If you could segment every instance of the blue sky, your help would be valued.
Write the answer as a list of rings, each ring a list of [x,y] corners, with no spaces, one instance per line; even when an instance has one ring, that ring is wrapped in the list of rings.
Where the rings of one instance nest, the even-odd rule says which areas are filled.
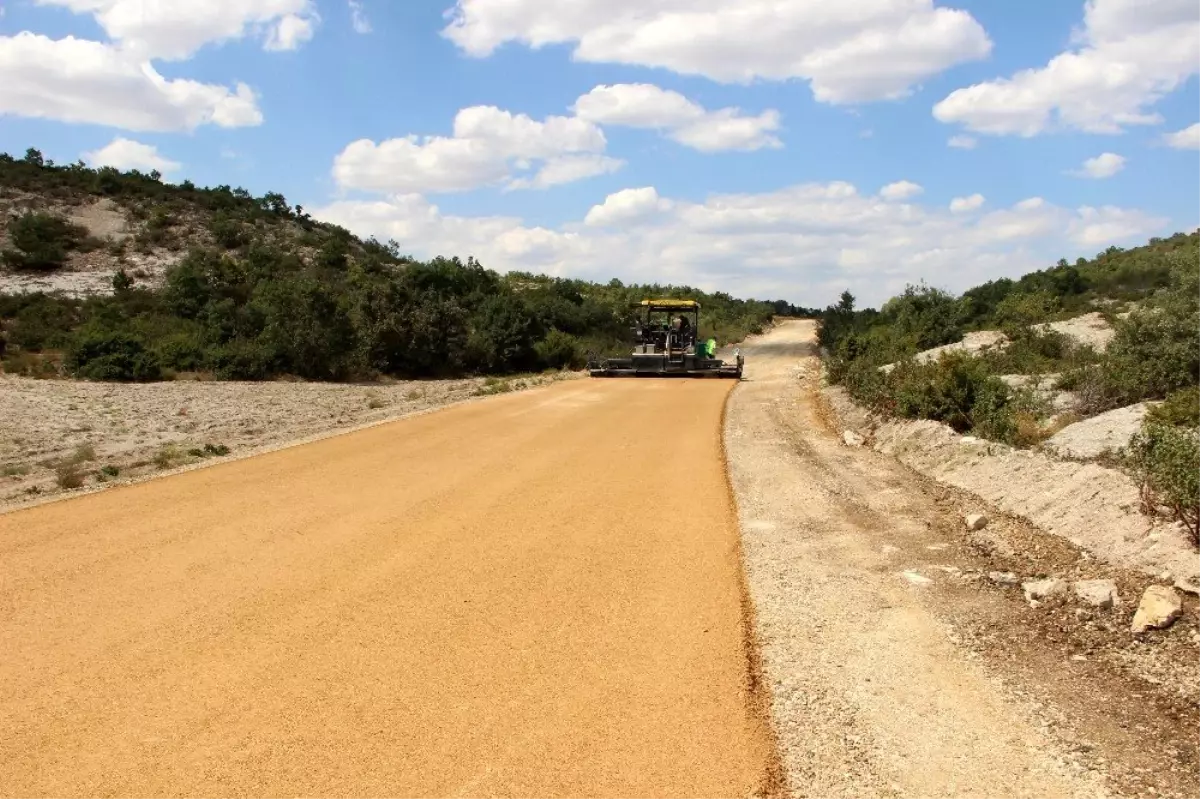
[[[984,280],[1198,226],[1200,10],[1192,0],[1016,0],[993,2],[762,0],[580,0],[568,8],[535,0],[254,0],[181,3],[165,10],[140,0],[6,0],[0,20],[0,149],[16,154],[37,145],[49,158],[164,171],[167,179],[280,191],[318,216],[382,239],[394,238],[412,255],[475,255],[487,266],[593,278],[679,282],[810,305],[829,302],[846,286],[872,305],[919,279],[957,291]]]

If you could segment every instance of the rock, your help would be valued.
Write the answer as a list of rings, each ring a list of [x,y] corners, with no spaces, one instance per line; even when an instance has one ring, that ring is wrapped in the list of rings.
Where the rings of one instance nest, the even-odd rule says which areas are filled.
[[[988,573],[988,579],[994,583],[1002,585],[1016,585],[1020,582],[1020,578],[1012,572],[1006,572],[992,571]]]
[[[1081,459],[1097,458],[1106,451],[1116,451],[1128,446],[1133,435],[1140,430],[1145,415],[1156,403],[1138,403],[1138,404],[1109,411],[1069,425],[1058,432],[1044,443],[1044,448],[1068,458]]]
[[[915,585],[927,585],[933,582],[931,579],[920,574],[914,571],[904,571],[901,576],[909,582]]]
[[[1105,609],[1110,609],[1120,602],[1116,585],[1112,580],[1100,579],[1094,580],[1081,580],[1074,583],[1075,595],[1082,601],[1093,606]]]
[[[1056,578],[1049,578],[1041,580],[1024,582],[1022,586],[1026,599],[1030,601],[1039,601],[1054,597],[1061,596],[1067,593],[1069,587],[1066,581]]]
[[[970,514],[965,517],[965,523],[968,530],[973,531],[977,531],[982,529],[988,524],[989,520],[987,516],[983,514],[978,513],[974,514]]]
[[[852,431],[848,430],[843,433],[843,440],[845,445],[855,447],[861,446],[865,443],[865,439],[860,435]]]
[[[1136,634],[1145,632],[1150,629],[1162,629],[1168,627],[1178,619],[1182,612],[1182,605],[1179,595],[1172,586],[1152,585],[1144,592],[1131,624],[1131,631]]]

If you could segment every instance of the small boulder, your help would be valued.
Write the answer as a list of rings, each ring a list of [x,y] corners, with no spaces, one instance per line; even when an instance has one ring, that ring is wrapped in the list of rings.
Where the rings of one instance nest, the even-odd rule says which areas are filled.
[[[968,530],[973,531],[977,531],[982,529],[988,524],[989,520],[987,516],[980,513],[970,514],[965,517],[965,523]]]
[[[1182,612],[1182,605],[1179,595],[1172,586],[1152,585],[1144,592],[1131,624],[1131,631],[1136,634],[1152,629],[1160,629],[1168,627],[1178,619]]]
[[[1032,602],[1045,600],[1049,598],[1065,595],[1069,587],[1066,581],[1056,578],[1048,578],[1040,580],[1024,582],[1022,586],[1026,599]]]
[[[992,582],[1001,585],[1016,585],[1020,582],[1020,578],[1016,574],[1009,572],[992,571],[988,573],[988,579]]]
[[[1104,609],[1110,609],[1120,602],[1116,585],[1112,580],[1100,579],[1094,580],[1082,580],[1074,582],[1074,590],[1076,597],[1087,604]]]
[[[865,443],[865,439],[860,435],[852,431],[848,430],[843,433],[843,440],[846,446],[857,447],[861,446]]]

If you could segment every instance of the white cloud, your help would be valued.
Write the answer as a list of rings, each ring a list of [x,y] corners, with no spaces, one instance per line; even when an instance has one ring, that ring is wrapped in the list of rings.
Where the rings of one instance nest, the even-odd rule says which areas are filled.
[[[57,41],[27,31],[11,37],[0,36],[0,114],[111,126],[136,131],[190,131],[205,123],[226,127],[254,126],[263,122],[255,94],[248,85],[240,83],[234,88],[182,79],[165,79],[148,63],[136,61],[126,53],[110,45],[68,37]]]
[[[1114,176],[1123,169],[1126,162],[1125,158],[1115,153],[1105,152],[1098,156],[1085,160],[1081,169],[1070,173],[1075,176],[1096,179],[1104,179]]]
[[[671,208],[671,202],[660,197],[654,187],[644,187],[633,189],[627,189],[608,195],[602,203],[594,206],[589,210],[584,220],[586,225],[595,226],[627,225],[638,220],[646,220]]]
[[[879,193],[881,197],[887,200],[902,200],[911,198],[922,194],[924,190],[920,185],[906,180],[903,180],[886,185],[882,188]]]
[[[786,298],[805,305],[825,305],[848,286],[864,304],[877,304],[920,278],[957,292],[997,276],[1014,276],[1053,264],[1059,258],[1089,255],[1110,244],[1129,244],[1163,233],[1168,221],[1123,208],[1061,208],[1037,197],[984,214],[952,213],[948,208],[886,202],[876,196],[861,194],[848,182],[800,184],[769,193],[712,195],[702,202],[665,198],[650,186],[616,192],[588,211],[584,220],[552,228],[527,226],[516,217],[465,217],[445,214],[418,195],[398,195],[374,202],[339,202],[312,211],[316,217],[341,224],[361,234],[396,239],[404,249],[421,258],[441,254],[475,255],[486,266],[502,271],[515,269],[604,280],[616,277],[628,282],[676,282],[748,296]]]
[[[558,43],[574,44],[573,57],[576,61],[658,67],[728,83],[799,78],[809,79],[815,97],[822,102],[849,103],[905,96],[918,83],[958,63],[985,58],[993,46],[980,24],[966,11],[934,6],[933,0],[887,0],[834,4],[819,0],[706,0],[697,4],[671,0],[575,0],[570,3],[550,3],[543,0],[458,0],[443,34],[471,56],[486,57],[505,42],[519,42],[535,48]]]
[[[519,178],[513,180],[505,187],[509,190],[530,188],[541,189],[572,182],[617,171],[625,165],[625,161],[607,156],[592,154],[558,156],[548,159],[532,178]]]
[[[1086,206],[1079,209],[1075,218],[1071,220],[1068,230],[1071,240],[1081,246],[1101,248],[1116,242],[1142,239],[1163,227],[1164,221],[1153,217],[1139,210],[1107,206],[1096,208]]]
[[[1075,129],[1092,133],[1114,134],[1131,125],[1159,124],[1162,118],[1149,110],[1156,102],[1200,70],[1200,8],[1194,0],[1087,0],[1084,7],[1084,26],[1074,37],[1078,47],[1055,56],[1045,67],[1023,70],[1007,78],[996,79],[956,90],[935,106],[933,115],[942,122],[962,124],[971,130],[987,134],[1031,136],[1055,129]]]
[[[539,122],[523,114],[516,114],[491,106],[478,106],[461,109],[455,117],[452,136],[403,137],[377,143],[363,138],[350,144],[336,157],[332,174],[342,188],[401,193],[454,192],[507,183],[510,188],[543,187],[611,171],[622,165],[615,159],[601,157],[608,142],[595,124],[578,118],[553,116]],[[540,172],[531,178],[513,173],[526,173],[536,162],[544,162]]]
[[[963,135],[955,135],[950,138],[947,143],[949,147],[958,149],[971,150],[975,149],[978,143],[977,139],[971,136]]]
[[[96,150],[83,153],[82,157],[86,163],[94,167],[109,166],[124,171],[135,169],[147,173],[156,170],[164,174],[178,170],[182,165],[159,154],[156,147],[122,137],[116,137],[107,145]]]
[[[1200,123],[1196,123],[1184,129],[1164,135],[1163,140],[1170,147],[1177,149],[1193,149],[1200,150]]]
[[[677,92],[665,90],[653,84],[598,85],[576,101],[572,109],[579,118],[602,125],[616,125],[659,130],[673,140],[703,152],[713,152],[725,150],[756,150],[764,147],[777,148],[783,145],[771,132],[779,129],[779,112],[768,110],[757,116],[743,116],[737,107],[709,111]]]
[[[204,0],[200,2],[185,2],[181,0],[36,0],[39,5],[63,7],[80,14],[91,14],[107,35],[127,52],[141,59],[185,60],[206,44],[242,38],[251,35],[262,40],[264,47],[271,50],[291,50],[310,39],[319,20],[313,0]]]
[[[363,4],[360,0],[348,0],[353,30],[357,33],[364,34],[370,33],[372,30],[371,24],[366,16]]]
[[[952,213],[964,213],[976,210],[983,206],[985,199],[982,194],[976,193],[969,196],[952,198],[949,207]]]

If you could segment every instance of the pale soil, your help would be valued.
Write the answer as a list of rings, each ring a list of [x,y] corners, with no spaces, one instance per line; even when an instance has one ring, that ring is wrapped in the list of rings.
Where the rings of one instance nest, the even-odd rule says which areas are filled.
[[[73,457],[80,447],[91,447],[95,458],[78,463],[88,490],[158,474],[164,470],[212,460],[186,454],[207,444],[228,446],[232,458],[303,439],[361,426],[471,398],[486,387],[482,379],[351,384],[292,382],[229,382],[183,381],[137,384],[31,379],[0,374],[0,508],[60,494],[55,465]],[[574,374],[549,374],[503,381],[503,385],[519,389]],[[119,468],[119,478],[102,482],[98,471],[106,465]]]
[[[789,794],[798,796],[1195,796],[1200,789],[1195,740],[1200,727],[1195,600],[1188,598],[1184,617],[1169,630],[1134,639],[1127,629],[1144,576],[1102,567],[1080,550],[964,492],[946,489],[868,447],[845,447],[831,411],[822,401],[812,322],[794,322],[746,345],[747,379],[731,396],[726,419],[726,448],[743,534],[744,561]],[[1116,611],[1100,611],[1068,603],[1029,607],[1017,588],[994,584],[985,577],[991,570],[1116,579],[1126,600]],[[961,515],[982,509],[993,518],[984,535],[967,533]]]
[[[1100,353],[1105,351],[1115,335],[1115,330],[1099,312],[1093,312],[1068,319],[1034,326],[1042,330],[1049,329],[1063,334],[1078,344],[1091,347]]]
[[[851,415],[857,418],[855,429],[879,451],[940,482],[976,494],[1009,513],[1015,514],[1118,567],[1137,569],[1148,575],[1170,575],[1164,578],[1193,593],[1200,589],[1200,558],[1179,525],[1140,512],[1141,496],[1136,481],[1121,471],[1095,463],[1066,460],[1036,451],[1022,450],[971,436],[960,436],[944,424],[926,420],[877,420],[868,416],[865,424],[857,409],[846,411],[853,403],[840,388],[827,387],[824,394],[848,423]]]
[[[1140,431],[1144,419],[1149,410],[1159,403],[1153,402],[1144,402],[1099,414],[1067,426],[1045,441],[1042,446],[1049,451],[1062,457],[1081,460],[1094,459],[1106,454],[1113,454],[1127,447],[1135,434]]]
[[[0,785],[6,795],[748,796],[774,789],[773,749],[751,671],[734,513],[721,455],[720,419],[732,380],[578,380],[486,399],[264,455],[0,516],[0,764]]]

